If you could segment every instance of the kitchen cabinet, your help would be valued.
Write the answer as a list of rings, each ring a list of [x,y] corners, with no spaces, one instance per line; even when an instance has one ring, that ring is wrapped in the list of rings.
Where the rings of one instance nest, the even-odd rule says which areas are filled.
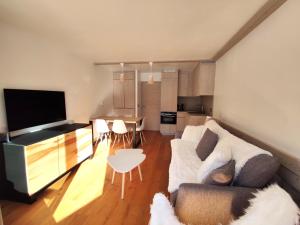
[[[185,112],[177,112],[177,118],[176,131],[184,131],[185,127],[188,125],[196,126],[203,125],[205,122],[207,117],[206,115],[202,115]]]
[[[124,85],[122,81],[118,80],[113,80],[113,100],[114,108],[123,108],[125,107],[124,102],[125,101],[124,94]]]
[[[134,109],[135,107],[135,76],[134,72],[124,72],[124,79],[122,82],[120,79],[120,73],[114,73],[113,76],[113,104],[115,109]]]
[[[178,96],[192,96],[192,74],[190,72],[180,71],[179,70],[178,79]]]
[[[164,135],[174,135],[176,132],[176,124],[160,124],[160,132]]]
[[[177,110],[177,102],[178,82],[178,73],[177,71],[175,72],[164,72],[162,73],[161,84],[161,111],[164,112],[176,112]]]
[[[187,123],[188,113],[186,112],[177,112],[177,119],[176,130],[179,131],[183,131]]]
[[[189,114],[188,118],[187,119],[187,125],[192,125],[196,126],[198,125],[202,125],[204,124],[207,117],[208,116],[203,115],[199,115]]]
[[[210,95],[214,95],[215,74],[215,63],[199,63],[199,64],[194,71],[192,77],[192,94],[193,96]]]
[[[177,102],[178,82],[178,73],[177,71],[175,72],[164,72],[162,73],[161,84],[161,106],[160,108],[161,112],[177,112]],[[160,132],[163,134],[175,134],[176,130],[176,124],[160,124]]]
[[[124,80],[124,108],[128,109],[132,109],[135,108],[135,80]]]

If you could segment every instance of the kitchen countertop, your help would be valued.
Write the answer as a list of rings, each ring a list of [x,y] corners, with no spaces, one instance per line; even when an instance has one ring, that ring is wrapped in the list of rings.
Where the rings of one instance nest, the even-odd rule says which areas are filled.
[[[200,113],[202,112],[196,111],[178,111],[179,113],[183,112],[181,113],[187,113],[191,115],[198,116],[209,116],[211,115]]]

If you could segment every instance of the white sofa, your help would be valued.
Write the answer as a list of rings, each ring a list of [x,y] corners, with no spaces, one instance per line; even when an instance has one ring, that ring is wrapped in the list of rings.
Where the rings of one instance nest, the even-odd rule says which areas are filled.
[[[169,178],[168,191],[171,193],[177,190],[181,183],[197,183],[197,173],[202,163],[201,159],[197,155],[195,150],[198,144],[198,140],[191,141],[193,140],[188,140],[184,139],[175,139],[171,140],[171,149],[172,153],[171,162],[169,168]],[[199,126],[198,129],[202,135],[203,126]],[[189,127],[187,130],[191,129]]]
[[[231,157],[224,161],[224,164],[231,159],[236,160],[235,172],[236,170],[235,176],[237,176],[240,170],[247,161],[248,160],[258,154],[265,154],[272,155],[271,153],[249,143],[231,134],[220,126],[215,120],[210,120],[201,126],[187,126],[185,129],[181,138],[171,140],[171,147],[172,155],[169,170],[169,179],[168,190],[171,194],[178,189],[180,184],[185,183],[197,183],[201,182],[199,172],[203,166],[208,167],[206,161],[213,161],[215,149],[205,161],[201,161],[196,153],[196,149],[199,142],[207,128],[208,128],[219,136],[219,140],[215,150],[219,144],[226,144],[230,149]],[[214,167],[208,168],[204,168],[209,172],[217,166],[222,166],[219,164]]]
[[[170,202],[166,197],[161,194],[156,194],[151,205],[151,214],[150,225],[172,225],[197,224],[214,225],[218,224],[229,225],[275,224],[282,225],[300,225],[299,216],[299,208],[293,201],[286,191],[277,185],[271,185],[264,189],[232,186],[222,186],[202,184],[203,172],[207,174],[211,171],[232,159],[236,161],[235,168],[235,175],[238,175],[241,169],[248,160],[253,157],[260,154],[265,154],[272,155],[271,153],[249,143],[231,134],[220,126],[213,120],[209,120],[202,126],[187,126],[181,138],[173,139],[171,142],[172,156],[169,171],[169,183],[168,190],[171,194]],[[213,151],[204,161],[201,161],[196,152],[197,147],[199,142],[207,128],[217,134],[219,138],[218,142]]]

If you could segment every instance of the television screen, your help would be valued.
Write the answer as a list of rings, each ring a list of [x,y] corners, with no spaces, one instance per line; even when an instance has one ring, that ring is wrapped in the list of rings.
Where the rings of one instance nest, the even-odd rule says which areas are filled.
[[[59,121],[66,120],[65,96],[65,92],[55,91],[27,90],[12,89],[4,89],[4,95],[6,111],[7,123],[8,128],[9,132],[27,128]]]

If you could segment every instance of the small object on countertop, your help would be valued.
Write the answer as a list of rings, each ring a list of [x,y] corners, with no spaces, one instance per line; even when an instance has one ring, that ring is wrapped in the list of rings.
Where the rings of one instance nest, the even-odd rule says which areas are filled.
[[[201,112],[200,110],[201,114],[205,114],[205,110],[204,105],[201,105]]]

